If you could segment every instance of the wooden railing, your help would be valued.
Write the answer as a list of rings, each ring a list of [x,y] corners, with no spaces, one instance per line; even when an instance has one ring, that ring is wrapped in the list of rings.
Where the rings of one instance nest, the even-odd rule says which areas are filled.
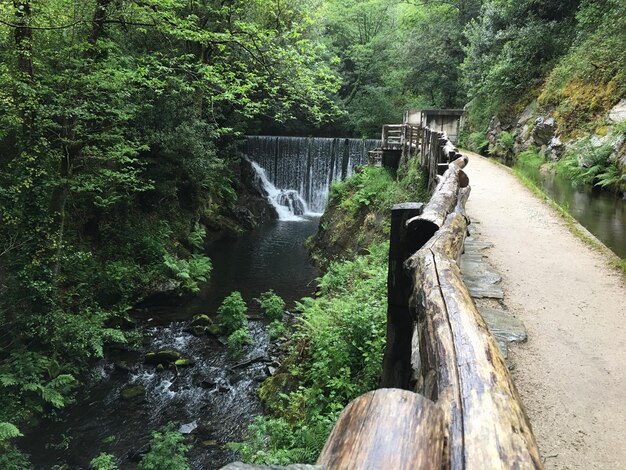
[[[412,203],[395,206],[392,210],[388,284],[387,341],[380,389],[357,398],[342,413],[317,462],[329,469],[509,469],[542,468],[534,436],[511,377],[495,340],[488,330],[461,278],[459,264],[469,221],[465,213],[465,204],[470,194],[469,179],[463,170],[468,161],[443,134],[422,128],[407,135],[407,126],[384,126],[383,144],[393,151],[401,150],[404,158],[419,158],[435,191],[427,205]]]

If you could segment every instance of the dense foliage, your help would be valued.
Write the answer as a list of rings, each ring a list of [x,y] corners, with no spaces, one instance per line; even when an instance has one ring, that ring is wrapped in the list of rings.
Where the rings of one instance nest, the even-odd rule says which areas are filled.
[[[624,135],[623,127],[609,128],[605,112],[626,94],[626,10],[622,0],[422,0],[0,0],[0,393],[0,467],[19,468],[23,459],[8,445],[29,420],[67,405],[85,367],[111,344],[138,341],[128,314],[139,299],[157,291],[194,292],[212,273],[211,261],[202,253],[207,231],[229,225],[236,201],[236,146],[243,133],[263,128],[376,136],[382,123],[400,122],[406,107],[461,107],[469,102],[464,144],[508,157],[514,154],[517,135],[505,125],[496,137],[485,134],[493,115],[505,124],[530,104],[555,116],[560,135],[580,139],[555,168],[577,181],[624,189],[624,170],[608,152]],[[338,256],[373,251],[349,269],[376,280],[378,235],[386,233],[385,219],[378,210],[419,191],[419,169],[403,168],[397,185],[393,175],[369,169],[333,189],[335,212],[322,220],[320,236],[338,244]],[[303,423],[302,435],[327,428],[338,406],[351,393],[368,387],[371,372],[359,350],[345,370],[328,364],[333,383],[350,382],[350,390],[307,381],[311,390],[336,393],[328,402],[317,402],[314,415],[287,413],[287,427]],[[360,295],[378,298],[378,286],[353,284],[347,271],[316,301],[302,303],[303,315],[311,323],[323,302],[342,311]],[[251,340],[243,321],[233,327],[225,322],[231,349],[236,354]],[[264,301],[274,337],[284,333],[278,300],[268,296]],[[364,228],[354,244],[344,243],[340,235],[349,225],[348,220]],[[585,136],[594,132],[611,137],[598,146]],[[280,406],[300,407],[296,394]],[[335,334],[340,326],[318,325]],[[296,371],[309,381],[309,370]],[[304,348],[316,364],[315,351]],[[354,377],[357,368],[368,377]],[[307,347],[315,341],[301,339]]]
[[[338,83],[327,64],[325,47],[311,38],[306,1],[277,2],[273,1],[94,0],[0,1],[0,304],[0,444],[19,434],[19,425],[34,414],[64,406],[80,372],[92,357],[102,356],[105,343],[124,343],[133,337],[123,330],[131,306],[141,297],[158,290],[171,289],[195,291],[211,272],[211,262],[201,253],[206,226],[219,227],[235,199],[231,170],[236,140],[253,117],[264,116],[280,122],[295,118],[315,122],[336,111],[331,97]]]
[[[380,376],[385,337],[387,257],[387,244],[379,244],[371,248],[371,254],[348,261],[335,263],[320,281],[320,298],[302,300],[298,307],[300,319],[296,332],[292,336],[292,351],[284,371],[265,382],[259,392],[277,417],[261,417],[251,426],[249,441],[233,446],[247,462],[265,464],[285,464],[297,462],[314,462],[342,408],[353,398],[376,387]]]

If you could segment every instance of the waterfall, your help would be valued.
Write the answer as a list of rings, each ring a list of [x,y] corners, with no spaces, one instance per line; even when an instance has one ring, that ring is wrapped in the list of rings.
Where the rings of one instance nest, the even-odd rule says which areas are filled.
[[[350,175],[355,166],[367,164],[368,151],[380,146],[380,141],[372,139],[317,138],[270,136],[247,136],[244,154],[262,170],[266,179],[279,194],[270,197],[273,205],[277,204],[283,208],[294,207],[296,211],[301,210],[298,204],[303,203],[305,214],[315,215],[324,212],[331,183]],[[290,212],[291,220],[301,214]],[[283,216],[279,211],[279,215],[282,220]]]
[[[255,171],[268,195],[268,200],[276,210],[280,220],[300,221],[304,219],[298,216],[308,213],[307,203],[300,197],[298,192],[294,190],[283,190],[277,189],[273,183],[268,179],[266,171],[257,162],[251,161],[251,165]]]

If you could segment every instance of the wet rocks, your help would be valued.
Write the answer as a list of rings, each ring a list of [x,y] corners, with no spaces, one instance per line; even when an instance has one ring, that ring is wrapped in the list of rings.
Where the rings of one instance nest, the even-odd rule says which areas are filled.
[[[195,336],[200,337],[209,334],[216,336],[221,335],[221,328],[218,324],[214,323],[212,319],[208,315],[204,314],[194,315],[192,322],[191,322],[187,331]]]
[[[184,435],[192,433],[198,426],[197,420],[195,420],[189,423],[183,424],[179,427],[179,432]]]
[[[145,363],[150,364],[158,365],[159,364],[170,364],[183,357],[182,353],[174,349],[167,348],[152,352],[148,352],[145,357]]]
[[[115,370],[120,372],[127,373],[131,371],[132,369],[128,362],[123,360],[119,360],[114,362],[114,366]]]
[[[144,362],[155,366],[159,370],[163,370],[166,368],[173,366],[191,366],[195,364],[194,360],[185,356],[180,352],[174,349],[167,348],[152,352],[148,352],[145,357]]]
[[[127,400],[133,399],[133,398],[144,395],[146,391],[144,385],[132,385],[128,386],[121,390],[120,395],[122,399]]]
[[[280,205],[287,207],[293,215],[302,215],[305,213],[306,209],[305,203],[297,191],[293,190],[282,190],[276,197],[276,202]]]

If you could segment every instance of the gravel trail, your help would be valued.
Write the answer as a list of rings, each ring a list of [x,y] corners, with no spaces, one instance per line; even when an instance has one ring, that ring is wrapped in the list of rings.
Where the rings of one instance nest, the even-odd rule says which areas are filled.
[[[513,375],[532,424],[547,469],[626,469],[626,282],[623,274],[608,266],[606,256],[593,250],[570,232],[562,218],[551,208],[522,185],[509,170],[474,154],[470,154],[470,162],[466,170],[473,188],[466,208],[473,223],[480,224],[481,238],[494,244],[485,254],[502,276],[506,304],[514,315],[525,323],[529,337],[528,343],[511,347],[511,357],[515,366]]]

